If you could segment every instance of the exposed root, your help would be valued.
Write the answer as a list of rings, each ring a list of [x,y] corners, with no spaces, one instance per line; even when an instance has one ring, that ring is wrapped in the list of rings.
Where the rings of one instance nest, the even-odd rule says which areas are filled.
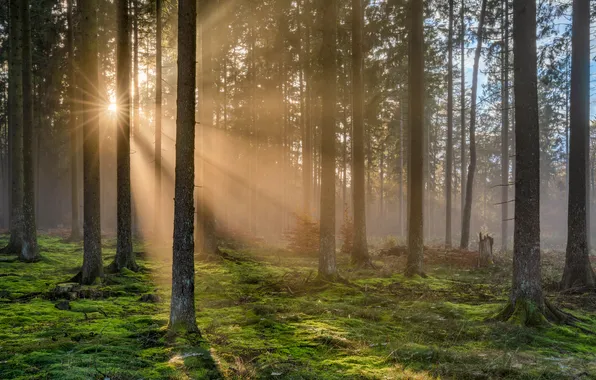
[[[423,271],[419,268],[415,266],[410,266],[412,267],[407,267],[405,273],[404,272],[405,277],[410,278],[417,276],[419,276],[423,278],[427,278],[428,277],[424,271]]]
[[[82,277],[82,271],[79,271],[77,274],[65,282],[70,283],[81,283]]]
[[[0,254],[5,255],[19,255],[21,251],[21,249],[20,245],[15,244],[11,241],[8,245],[2,248],[0,248]]]
[[[581,320],[571,314],[564,311],[555,306],[548,300],[544,300],[542,309],[531,301],[518,299],[514,305],[510,300],[507,304],[504,309],[495,316],[488,319],[490,321],[501,321],[505,322],[509,321],[529,327],[537,327],[548,326],[551,324],[556,324],[572,326],[588,334],[593,334],[595,333],[576,324]]]
[[[116,260],[114,260],[111,264],[106,267],[105,267],[104,271],[109,274],[113,274],[120,273],[122,269],[126,268],[127,269],[134,272],[138,272],[141,268],[133,261],[128,262],[126,265],[119,266]]]

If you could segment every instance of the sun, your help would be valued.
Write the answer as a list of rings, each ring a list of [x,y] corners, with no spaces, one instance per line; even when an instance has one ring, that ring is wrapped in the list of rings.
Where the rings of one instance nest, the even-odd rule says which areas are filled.
[[[113,113],[117,111],[117,104],[115,103],[110,103],[108,106],[108,111]]]

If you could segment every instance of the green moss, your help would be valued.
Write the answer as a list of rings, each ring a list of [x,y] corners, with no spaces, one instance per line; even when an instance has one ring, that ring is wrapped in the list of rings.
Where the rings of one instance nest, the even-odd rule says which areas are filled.
[[[496,313],[507,298],[508,270],[498,266],[484,271],[463,270],[428,267],[429,278],[405,279],[400,268],[390,272],[353,269],[347,257],[338,257],[342,273],[349,283],[316,283],[316,259],[291,256],[286,252],[270,249],[225,251],[237,259],[196,263],[196,290],[197,322],[203,337],[167,335],[171,264],[166,261],[137,259],[144,270],[137,273],[126,271],[105,277],[101,285],[81,288],[80,293],[86,297],[70,301],[71,310],[58,310],[48,293],[77,272],[82,262],[81,247],[54,237],[40,236],[42,259],[39,263],[25,264],[1,256],[0,297],[0,378],[21,379],[79,379],[94,378],[131,379],[283,378],[288,379],[419,379],[446,378],[561,379],[586,374],[596,377],[596,337],[567,326],[553,326],[547,329],[526,328],[507,323],[487,323],[484,319]],[[584,329],[595,329],[596,318],[578,308],[574,313],[585,319]],[[139,302],[140,295],[147,293],[156,294],[163,300],[157,303]],[[105,263],[114,255],[114,241],[106,241]],[[146,251],[137,241],[134,249]],[[161,257],[170,257],[170,251],[164,251]]]

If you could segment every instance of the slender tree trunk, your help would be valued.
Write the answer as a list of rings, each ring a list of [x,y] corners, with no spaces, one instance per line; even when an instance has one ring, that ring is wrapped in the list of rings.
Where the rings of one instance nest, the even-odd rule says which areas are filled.
[[[116,73],[117,87],[116,91],[117,107],[117,197],[117,247],[115,260],[111,265],[112,270],[117,271],[126,268],[134,271],[138,270],[132,247],[131,186],[130,139],[130,58],[128,0],[117,0],[117,69]]]
[[[352,0],[352,91],[353,95],[352,136],[352,191],[354,223],[353,230],[353,248],[351,260],[356,265],[368,265],[370,261],[368,250],[366,224],[365,164],[364,147],[365,136],[364,129],[364,98],[363,67],[364,61],[362,44],[363,40],[363,22],[364,14],[362,0]]]
[[[406,276],[423,275],[423,205],[424,183],[424,160],[423,156],[424,146],[424,51],[423,28],[423,0],[412,0],[410,6],[409,61],[409,79],[408,83],[409,93],[409,110],[408,114],[409,124],[409,137],[410,141],[408,175],[409,220],[408,227],[408,256],[405,272]]]
[[[23,178],[24,182],[23,186],[24,190],[23,195],[23,237],[21,251],[19,255],[19,260],[27,262],[33,262],[39,260],[39,255],[37,243],[35,209],[35,192],[33,158],[33,98],[32,75],[32,59],[31,36],[29,4],[29,0],[23,0],[21,5],[22,17],[22,35],[23,73],[22,77],[23,83],[23,168],[24,175]]]
[[[445,170],[446,178],[445,189],[446,211],[446,220],[445,243],[446,247],[451,247],[452,243],[452,195],[453,151],[453,42],[454,0],[449,0],[449,20],[448,43],[448,65],[447,88],[448,93],[447,108],[447,123],[446,166]]]
[[[321,175],[320,228],[319,276],[323,278],[333,278],[337,276],[336,255],[335,224],[335,191],[336,119],[337,81],[336,77],[337,73],[336,54],[337,47],[336,34],[337,4],[336,0],[324,0],[323,5],[323,43],[321,51],[321,59],[323,70],[321,141],[321,161],[322,171]]]
[[[503,7],[504,18],[503,25],[503,38],[504,42],[503,46],[502,63],[502,111],[501,116],[502,120],[501,139],[501,226],[501,249],[504,253],[507,249],[508,243],[508,228],[509,218],[508,213],[509,205],[508,201],[509,193],[509,98],[509,0],[503,0]]]
[[[470,226],[472,205],[473,201],[473,190],[474,178],[476,170],[476,151],[475,134],[477,103],[477,92],[479,65],[480,57],[482,49],[484,21],[487,4],[487,0],[482,0],[481,12],[479,19],[477,38],[477,44],[474,61],[472,85],[470,121],[470,162],[468,170],[468,175],[466,185],[466,191],[463,220],[462,223],[462,230],[460,246],[461,249],[467,249],[469,245]]]
[[[162,168],[162,156],[161,152],[162,146],[162,0],[156,0],[156,76],[155,99],[155,145],[154,156],[155,160],[154,165],[155,189],[154,200],[154,227],[153,231],[155,239],[160,240],[161,210],[161,196],[162,178],[161,174]]]
[[[92,284],[97,277],[103,277],[103,267],[101,241],[100,182],[100,169],[99,108],[97,104],[103,98],[98,90],[99,79],[98,56],[97,17],[96,0],[86,0],[78,3],[81,9],[82,39],[81,49],[82,71],[86,75],[82,85],[84,124],[83,130],[84,134],[83,144],[84,202],[84,250],[82,272],[80,280],[81,284]]]
[[[194,252],[193,226],[194,222],[194,187],[195,165],[194,161],[195,141],[195,98],[196,64],[196,10],[197,4],[196,0],[180,0],[178,4],[178,68],[176,142],[175,186],[172,285],[172,291],[169,329],[176,331],[198,332],[195,315]]]
[[[404,211],[404,177],[403,173],[404,169],[404,148],[403,111],[403,104],[402,102],[403,98],[400,98],[399,108],[398,133],[399,144],[398,149],[399,158],[398,161],[398,205],[399,237],[404,237],[404,219],[403,215]]]
[[[460,199],[461,225],[463,226],[465,202],[466,190],[467,166],[466,147],[466,121],[465,110],[466,102],[465,97],[466,93],[465,64],[465,0],[461,0],[460,17],[461,28],[460,51],[460,123],[461,131],[460,138],[461,174],[460,193],[461,201]]]
[[[73,0],[67,0],[67,17],[68,27],[67,38],[68,60],[69,90],[68,88],[69,125],[70,139],[70,156],[71,178],[71,241],[79,241],[81,237],[79,216],[78,177],[77,156],[78,152],[76,112],[76,79],[74,61],[74,34],[73,11],[72,7]]]
[[[590,9],[589,2],[584,0],[573,0],[572,48],[571,89],[570,108],[570,152],[569,175],[568,214],[568,232],[565,267],[561,284],[562,289],[586,289],[595,287],[595,279],[589,257],[589,181],[590,98]]]
[[[11,149],[11,180],[12,184],[11,195],[11,235],[8,245],[2,249],[2,253],[19,254],[21,251],[23,235],[23,90],[22,85],[23,65],[22,42],[21,33],[22,15],[21,8],[23,3],[19,0],[10,0],[10,28],[9,39],[10,43],[9,76],[9,97],[10,101],[9,124],[12,144]]]

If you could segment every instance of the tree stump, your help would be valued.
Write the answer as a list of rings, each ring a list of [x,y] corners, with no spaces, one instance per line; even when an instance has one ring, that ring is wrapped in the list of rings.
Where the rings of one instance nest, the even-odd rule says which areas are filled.
[[[494,238],[487,234],[485,235],[479,233],[479,267],[485,267],[489,266],[493,264],[493,250]]]

